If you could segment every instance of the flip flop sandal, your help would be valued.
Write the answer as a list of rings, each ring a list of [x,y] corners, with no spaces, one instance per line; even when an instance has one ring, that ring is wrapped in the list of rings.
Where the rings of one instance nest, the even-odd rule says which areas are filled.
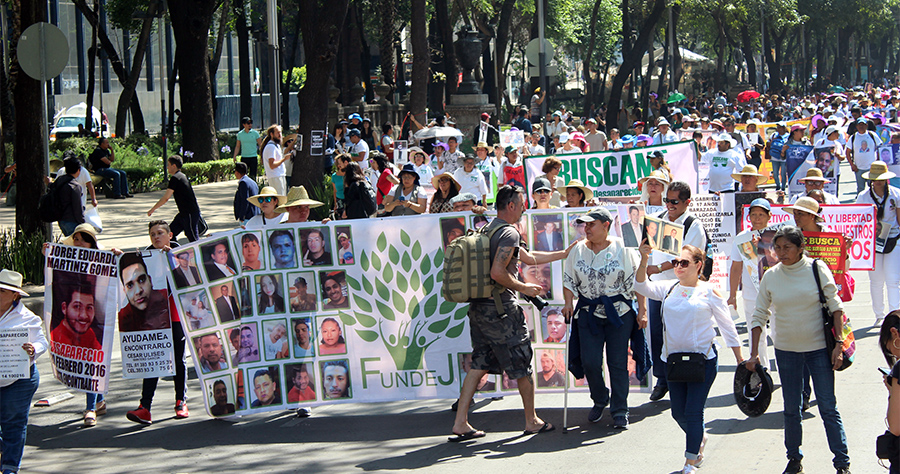
[[[548,432],[555,430],[555,428],[551,423],[547,422],[540,428],[540,429],[535,431],[525,430],[524,433],[526,435],[538,434]]]
[[[448,438],[448,442],[460,442],[469,440],[477,438],[481,438],[486,436],[485,432],[473,429],[463,434],[458,434],[454,433],[454,436]]]

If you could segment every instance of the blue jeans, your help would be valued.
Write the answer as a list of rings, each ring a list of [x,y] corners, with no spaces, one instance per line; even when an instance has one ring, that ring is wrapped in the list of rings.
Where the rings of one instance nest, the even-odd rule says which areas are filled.
[[[2,461],[0,468],[3,472],[10,471],[17,472],[20,466],[25,444],[27,431],[27,425],[32,399],[39,385],[40,378],[36,365],[31,365],[31,377],[27,379],[20,379],[8,386],[0,388],[0,457]]]
[[[866,180],[862,176],[863,174],[868,172],[870,169],[858,169],[855,173],[856,178],[857,190],[857,194],[862,192],[867,188],[867,184]]]
[[[126,172],[122,170],[113,168],[104,168],[93,171],[96,174],[109,179],[112,183],[112,187],[114,196],[121,196],[130,194]]]
[[[800,448],[802,441],[801,411],[803,384],[803,368],[807,367],[812,378],[818,409],[825,426],[826,435],[830,450],[834,455],[833,464],[836,468],[849,467],[850,462],[845,434],[840,415],[837,409],[834,388],[835,376],[827,349],[800,353],[775,349],[775,353],[782,385],[784,404],[785,443],[788,459],[802,459],[803,455]]]
[[[771,162],[773,170],[773,176],[776,186],[776,190],[784,190],[788,188],[789,181],[787,172],[786,161],[778,161],[772,160]]]
[[[60,229],[64,236],[71,236],[78,224],[78,223],[70,221],[63,221],[61,220],[57,222]]]
[[[663,344],[663,332],[661,316],[661,312],[662,302],[648,298],[648,314],[650,334],[652,370],[653,376],[657,379],[656,384],[658,386],[667,387],[666,370],[666,362],[661,359],[662,348]]]
[[[705,381],[693,383],[677,382],[668,382],[669,394],[672,416],[686,435],[686,442],[685,459],[697,460],[699,453],[705,430],[704,411],[709,392],[717,374],[717,356],[706,361]]]
[[[612,416],[628,416],[627,398],[629,391],[628,356],[629,338],[637,318],[632,311],[622,316],[623,326],[615,328],[604,319],[595,318],[597,333],[592,332],[588,317],[579,317],[577,321],[582,363],[594,405],[600,407],[609,405]],[[604,368],[603,359],[605,345],[612,397],[610,401],[610,390],[606,385],[603,374]]]
[[[90,411],[94,411],[98,403],[104,401],[104,395],[102,394],[86,393],[86,410]]]

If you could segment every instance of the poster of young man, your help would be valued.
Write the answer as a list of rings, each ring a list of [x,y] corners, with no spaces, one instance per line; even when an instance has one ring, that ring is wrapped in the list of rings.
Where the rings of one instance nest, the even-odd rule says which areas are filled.
[[[119,334],[124,378],[144,378],[174,375],[174,344],[169,311],[169,297],[166,254],[157,250],[150,251],[126,253],[120,256],[118,267],[120,280],[126,297],[123,306],[118,312]]]
[[[104,393],[108,390],[111,354],[117,311],[120,305],[122,293],[119,288],[117,259],[113,252],[51,244],[46,252],[45,279],[46,290],[44,305],[44,319],[49,331],[51,363],[55,377],[67,387],[83,392]]]

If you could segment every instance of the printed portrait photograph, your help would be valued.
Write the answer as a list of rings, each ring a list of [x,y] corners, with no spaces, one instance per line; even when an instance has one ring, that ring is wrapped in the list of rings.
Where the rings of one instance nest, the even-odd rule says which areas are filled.
[[[825,178],[833,178],[834,176],[836,159],[833,154],[833,147],[826,147],[824,148],[817,148],[813,151],[815,159],[814,165],[822,171]]]
[[[213,377],[205,381],[206,392],[211,414],[216,417],[234,414],[236,409],[235,396],[231,377],[228,374],[221,377]]]
[[[522,242],[525,244],[526,248],[534,248],[530,246],[530,235],[528,221],[528,216],[525,214],[523,214],[519,221],[513,225],[519,234]]]
[[[320,356],[326,355],[343,354],[347,353],[346,342],[343,333],[343,326],[338,317],[328,316],[326,317],[320,317],[318,326],[319,346],[318,348]]]
[[[661,243],[663,222],[659,219],[645,215],[644,220],[644,237],[652,249],[660,249]]]
[[[316,227],[314,228],[303,228],[298,230],[298,235],[300,243],[303,267],[323,266],[330,266],[334,265],[331,251],[332,247],[330,239],[330,235],[327,227]]]
[[[285,307],[283,283],[283,279],[281,274],[265,274],[255,276],[257,300],[257,314],[276,314],[285,312]]]
[[[619,234],[623,240],[626,247],[635,248],[639,247],[644,228],[643,224],[645,212],[642,204],[633,204],[629,205],[617,205],[620,229]]]
[[[48,288],[53,293],[53,306],[51,311],[50,332],[50,341],[75,346],[91,349],[101,349],[105,330],[106,311],[104,298],[98,298],[97,277],[77,273],[53,270],[53,286]],[[115,311],[114,307],[108,310]]]
[[[262,324],[263,332],[263,347],[266,361],[283,359],[291,357],[288,328],[286,319],[264,320]]]
[[[561,306],[547,306],[541,312],[541,324],[542,328],[543,342],[548,343],[565,343],[568,333],[568,329],[563,316]]]
[[[542,289],[538,296],[546,300],[553,300],[553,271],[551,263],[546,263],[535,265],[529,265],[525,264],[520,260],[518,264],[519,273],[519,277],[522,282],[540,285]]]
[[[267,239],[271,265],[270,268],[275,269],[286,269],[298,267],[297,258],[297,248],[294,235],[291,230],[279,229],[280,230],[269,231]]]
[[[345,271],[323,271],[319,273],[322,290],[323,310],[346,309],[350,307],[349,298],[349,289],[346,283]]]
[[[230,360],[235,361],[235,358],[240,348],[240,343],[241,325],[224,328],[223,333],[227,340],[227,350],[226,354]]]
[[[120,332],[129,332],[167,329],[171,328],[171,318],[169,312],[168,283],[165,266],[158,263],[164,261],[153,257],[148,253],[131,252],[122,254],[119,259],[118,267],[119,277],[126,296],[126,305],[118,311],[118,328]]]
[[[508,374],[504,371],[502,375],[502,390],[507,391],[507,390],[512,391],[518,391],[518,384],[517,379],[511,379]]]
[[[185,293],[180,296],[183,312],[190,330],[198,330],[208,328],[216,325],[216,320],[212,310],[212,306],[205,290],[199,290]]]
[[[458,360],[460,389],[466,376],[466,375],[472,366],[472,353],[458,353]],[[496,379],[494,375],[485,373],[482,377],[476,387],[476,392],[491,392],[496,391]]]
[[[292,340],[293,353],[295,358],[302,358],[315,356],[315,345],[317,331],[312,317],[291,318]]]
[[[556,387],[561,388],[565,386],[566,368],[566,363],[564,355],[564,350],[549,349],[535,350],[535,355],[537,363],[537,372],[535,376],[538,388],[547,388]]]
[[[537,251],[543,251],[548,252],[562,250],[565,246],[562,233],[562,214],[557,213],[555,214],[544,214],[532,215],[533,225],[533,244],[532,248]]]
[[[253,368],[248,369],[248,375],[251,376],[250,407],[257,408],[276,405],[280,405],[282,402],[280,386],[280,371],[277,365],[272,366]]]
[[[351,380],[349,372],[349,362],[347,359],[320,361],[319,363],[321,375],[323,399],[352,399]]]
[[[316,289],[315,272],[305,272],[289,273],[287,276],[289,284],[288,291],[291,312],[297,313],[316,312],[318,299],[316,293]]]
[[[221,338],[218,332],[213,332],[204,334],[191,338],[201,367],[201,372],[205,374],[228,369],[229,367],[225,354],[225,349]]]
[[[578,218],[586,214],[583,212],[571,212],[566,214],[566,220],[568,224],[567,229],[567,239],[566,246],[577,240],[586,238],[585,229],[585,224],[576,222]]]
[[[233,235],[235,248],[240,249],[240,263],[242,271],[246,272],[263,270],[267,269],[261,251],[263,245],[262,234],[258,231],[249,231]]]
[[[233,358],[233,365],[237,366],[239,363],[258,362],[261,360],[257,335],[257,323],[244,323],[240,327],[240,331],[238,335],[238,339],[239,347]]]
[[[237,274],[236,267],[227,240],[223,238],[200,246],[201,253],[203,257],[204,267],[207,277],[210,282],[231,277]]]
[[[440,224],[443,246],[444,250],[455,239],[466,234],[466,226],[464,217],[453,217],[451,218],[440,218]]]
[[[486,225],[490,222],[489,216],[479,215],[475,215],[470,217],[471,221],[471,228],[476,230],[480,229]]]
[[[337,246],[336,251],[339,265],[353,265],[355,262],[355,255],[353,250],[352,233],[350,226],[336,226],[335,231]]]
[[[661,249],[668,253],[676,255],[680,254],[680,252],[683,240],[683,226],[664,222],[662,229],[662,242]]]
[[[285,376],[284,387],[290,387],[287,394],[287,403],[293,403],[317,400],[315,389],[314,363],[298,363],[296,364],[285,364],[284,368]]]
[[[242,277],[237,280],[238,284],[240,311],[241,316],[253,316],[253,301],[251,289],[251,277]]]
[[[210,285],[209,289],[214,300],[217,315],[220,323],[225,323],[238,320],[241,316],[240,303],[232,281],[223,281],[225,282]]]
[[[174,254],[174,257],[170,263],[173,264],[172,271],[174,283],[177,289],[183,289],[203,283],[199,271],[194,249],[192,248]]]

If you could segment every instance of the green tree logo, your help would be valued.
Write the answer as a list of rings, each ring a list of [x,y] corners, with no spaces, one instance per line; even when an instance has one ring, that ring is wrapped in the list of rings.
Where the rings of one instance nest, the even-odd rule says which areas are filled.
[[[387,243],[387,238],[383,231],[378,237],[375,251],[362,251],[359,262],[363,273],[359,281],[348,273],[347,282],[353,291],[352,300],[356,309],[351,312],[340,311],[339,315],[342,321],[348,328],[354,326],[357,335],[367,342],[382,341],[394,360],[397,370],[422,370],[425,351],[433,344],[442,338],[454,339],[460,336],[464,329],[468,306],[439,299],[444,253],[439,247],[433,254],[423,254],[422,247],[418,241],[412,243],[407,231],[400,230],[401,249]]]

